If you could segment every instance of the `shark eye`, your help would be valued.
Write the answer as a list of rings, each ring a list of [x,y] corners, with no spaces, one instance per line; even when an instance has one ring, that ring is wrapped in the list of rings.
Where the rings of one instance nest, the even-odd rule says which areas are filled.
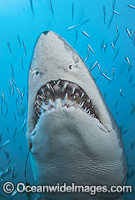
[[[37,69],[33,70],[31,70],[31,71],[33,78],[38,76],[40,73],[41,72]]]
[[[36,77],[38,74],[39,76],[39,71],[37,69],[35,72]]]
[[[69,69],[72,69],[72,65],[69,65]]]

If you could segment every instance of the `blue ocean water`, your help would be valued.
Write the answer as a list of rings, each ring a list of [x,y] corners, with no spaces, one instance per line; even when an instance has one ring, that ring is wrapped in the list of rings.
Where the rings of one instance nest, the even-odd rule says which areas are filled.
[[[26,138],[27,116],[28,79],[29,68],[34,46],[38,36],[44,31],[51,30],[59,34],[70,43],[85,61],[90,70],[96,61],[98,61],[101,71],[108,77],[104,77],[99,71],[97,66],[92,70],[92,74],[105,98],[108,105],[121,129],[128,164],[129,176],[127,183],[135,187],[135,148],[134,144],[135,140],[135,54],[135,9],[128,5],[135,5],[134,0],[113,0],[109,1],[105,0],[97,0],[93,1],[87,0],[32,0],[34,1],[26,0],[21,1],[13,0],[6,0],[0,3],[0,93],[1,97],[0,102],[0,138],[2,138],[1,145],[6,142],[10,142],[4,148],[0,149],[0,170],[4,172],[8,169],[12,169],[8,174],[0,178],[0,194],[4,195],[6,199],[10,199],[11,195],[5,195],[2,191],[2,186],[5,181],[12,181],[15,185],[19,182],[25,182],[25,166],[28,149]],[[34,184],[32,171],[29,159],[28,158],[27,171],[27,177],[29,182]],[[135,200],[135,190],[133,194],[125,194],[125,200]],[[14,199],[16,200],[21,198],[28,199],[27,194],[15,194]],[[90,45],[93,51],[89,50],[89,57],[88,54],[88,45]],[[3,198],[0,195],[0,200]],[[21,95],[23,97],[21,102]]]

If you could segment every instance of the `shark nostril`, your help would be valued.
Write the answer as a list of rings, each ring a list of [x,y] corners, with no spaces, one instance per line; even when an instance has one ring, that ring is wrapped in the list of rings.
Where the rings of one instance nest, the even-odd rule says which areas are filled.
[[[71,70],[72,69],[72,65],[69,65],[69,69]]]
[[[43,34],[46,35],[50,32],[48,31],[44,31]]]

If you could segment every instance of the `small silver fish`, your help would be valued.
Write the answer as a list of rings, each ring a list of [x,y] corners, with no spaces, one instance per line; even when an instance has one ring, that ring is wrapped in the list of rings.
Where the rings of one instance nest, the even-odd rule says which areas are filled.
[[[98,65],[97,65],[100,73],[102,73],[100,67],[99,63]]]
[[[131,113],[132,115],[135,111],[135,105],[131,102],[132,108]]]
[[[129,37],[130,39],[131,37],[130,33],[127,27],[126,29],[127,33]]]
[[[118,28],[118,24],[116,27],[117,33],[119,32]]]
[[[110,78],[104,73],[101,74],[108,80],[111,80],[111,78]]]
[[[89,19],[84,20],[81,24],[78,25],[81,26],[89,22]]]
[[[15,141],[15,137],[17,133],[17,127],[16,127],[14,132],[13,135],[13,141]]]
[[[15,191],[10,195],[13,197],[17,194],[17,190],[13,190]],[[17,177],[17,176],[16,175],[16,177]],[[14,179],[15,179],[15,178],[14,177]]]
[[[130,31],[133,38],[133,30],[131,28]]]
[[[9,85],[8,87],[10,96],[11,96],[11,89]]]
[[[101,51],[102,51],[104,44],[105,39],[104,38],[101,44]]]
[[[87,61],[89,57],[89,47],[88,49],[87,58],[86,56],[85,61]]]
[[[0,179],[3,180],[3,178],[9,174],[11,171],[12,173],[12,170],[15,165],[14,166],[11,162],[10,165],[8,168],[7,167],[5,171],[2,171],[4,172],[0,174]]]
[[[16,115],[14,111],[14,118],[16,122]]]
[[[122,130],[122,134],[124,134],[128,132],[128,129],[127,129],[123,131]]]
[[[72,3],[72,20],[73,22],[74,14],[74,3]]]
[[[8,140],[6,141],[1,145],[0,146],[0,150],[8,145],[8,144],[12,141]]]
[[[119,102],[119,101],[118,99],[115,103],[115,106],[114,107],[116,108]]]
[[[1,95],[2,95],[2,98],[6,106],[8,106],[5,99],[5,95],[3,91]]]
[[[120,14],[117,12],[117,11],[113,10],[113,14],[114,13],[118,15]]]
[[[105,53],[108,45],[108,41],[107,43],[103,45],[104,51]]]
[[[118,48],[115,55],[113,59],[114,62],[116,58],[117,57],[119,52],[119,48]]]
[[[3,116],[3,107],[1,103],[0,107],[1,105],[1,113]]]
[[[17,112],[19,117],[21,117],[20,111],[19,110],[17,106]]]
[[[114,68],[112,68],[113,76],[114,78]]]
[[[76,34],[75,38],[75,42],[74,43],[76,44],[78,37],[78,30],[76,30],[75,36]]]
[[[6,106],[5,118],[7,116],[8,112],[8,107]]]
[[[123,92],[121,88],[120,90],[120,94],[123,98]]]
[[[12,91],[12,94],[14,94],[14,90],[13,85],[11,81],[12,80],[9,80]]]
[[[25,42],[23,41],[24,53],[25,51],[24,56],[25,58],[26,55],[26,49]]]
[[[130,66],[131,66],[130,62],[128,57],[125,58]]]
[[[19,47],[21,47],[21,41],[19,35],[17,33],[17,38],[19,43]]]
[[[22,148],[22,142],[20,145],[20,148],[19,148],[21,152]]]
[[[129,82],[130,84],[133,78],[132,74],[129,79]]]
[[[91,37],[84,31],[82,31],[83,34],[89,38]]]
[[[135,37],[133,40],[133,44],[135,47]]]
[[[75,24],[77,25],[74,25],[70,27],[67,28],[67,30],[71,30],[79,26],[79,24]]]
[[[33,6],[33,2],[34,1],[30,0],[30,4],[32,13],[34,13]]]
[[[92,65],[91,71],[95,68],[98,63],[98,61],[96,61],[93,66]]]
[[[112,42],[111,45],[113,49],[114,52],[114,44]]]
[[[24,119],[23,123],[17,132],[17,134],[23,130],[26,124],[26,119]]]
[[[128,57],[125,58],[129,65],[129,67],[128,72],[129,72],[131,68],[131,64]]]
[[[113,11],[115,9],[116,1],[116,0],[113,1],[113,7],[112,5]]]
[[[4,151],[4,153],[7,159],[9,159],[9,155],[8,151]]]
[[[22,95],[18,87],[16,87],[16,89],[22,100]]]
[[[135,83],[131,85],[130,88],[135,87]]]
[[[117,33],[117,35],[113,43],[114,45],[115,46],[118,40],[120,33]]]
[[[7,125],[7,131],[9,134],[9,127]]]
[[[88,45],[89,49],[93,52],[91,53],[94,53],[94,51],[88,43]]]
[[[17,86],[13,78],[13,76],[11,79],[13,83],[15,86],[16,88]]]
[[[23,62],[23,56],[21,59],[21,65],[22,69],[24,69]]]
[[[133,150],[135,142],[132,138],[131,143],[131,149]]]
[[[9,50],[12,55],[13,57],[14,55],[11,49],[9,42],[7,40],[7,45]]]
[[[135,6],[132,5],[128,5],[128,7],[135,9]]]
[[[106,9],[104,5],[103,6],[104,19],[104,24],[106,24]]]
[[[108,30],[110,28],[114,15],[114,14],[113,12],[109,22],[108,26]]]
[[[12,63],[11,65],[11,70],[13,79],[14,77],[14,71]]]
[[[50,5],[53,17],[54,17],[54,11],[52,3],[52,1],[50,0]]]
[[[120,132],[122,132],[123,128],[123,124],[121,123],[119,127],[120,128]]]

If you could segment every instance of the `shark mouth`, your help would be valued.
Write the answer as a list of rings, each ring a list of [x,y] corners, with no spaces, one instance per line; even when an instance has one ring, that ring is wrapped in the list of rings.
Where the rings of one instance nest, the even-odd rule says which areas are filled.
[[[81,87],[75,83],[68,81],[58,79],[60,80],[52,81],[48,82],[40,88],[36,96],[35,101],[35,110],[37,117],[37,119],[39,119],[41,114],[44,112],[51,110],[52,108],[56,108],[56,103],[57,99],[60,99],[62,107],[66,106],[68,108],[72,106],[76,107],[74,108],[79,108],[81,109],[89,115],[94,118],[97,118],[100,122],[99,118],[94,109],[94,104],[93,106],[92,101]]]

